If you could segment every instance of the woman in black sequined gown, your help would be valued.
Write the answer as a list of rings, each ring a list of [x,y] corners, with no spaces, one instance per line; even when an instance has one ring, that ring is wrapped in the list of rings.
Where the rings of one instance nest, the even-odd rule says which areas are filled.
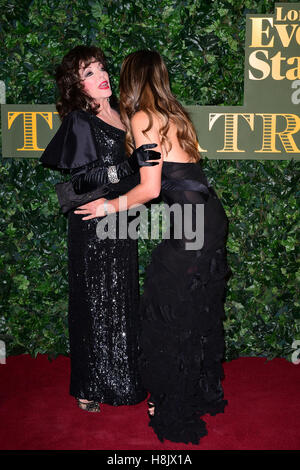
[[[138,314],[139,294],[137,240],[115,238],[99,239],[95,230],[101,217],[88,221],[83,220],[71,210],[67,213],[68,221],[68,251],[69,307],[68,314],[71,369],[70,394],[77,398],[80,408],[90,411],[99,411],[99,402],[114,405],[133,405],[145,399],[147,393],[141,383],[137,362],[138,352],[137,336],[139,319]],[[56,78],[61,94],[57,108],[63,120],[59,129],[40,159],[45,166],[69,172],[76,194],[84,194],[105,184],[108,199],[117,197],[134,187],[139,181],[138,170],[134,173],[125,152],[125,133],[117,111],[112,108],[107,99],[112,95],[102,50],[94,47],[77,46],[66,55],[56,73]],[[146,160],[153,154],[151,150],[149,155],[142,155]]]
[[[133,207],[158,196],[160,188],[163,201],[171,210],[175,203],[181,210],[171,220],[170,238],[162,241],[154,250],[147,270],[140,310],[142,322],[140,341],[142,351],[140,369],[144,385],[150,393],[149,404],[150,424],[160,440],[198,444],[201,437],[207,435],[206,424],[200,417],[208,413],[213,415],[224,411],[227,401],[223,399],[222,389],[224,344],[223,325],[226,284],[231,274],[227,261],[226,242],[228,231],[228,218],[216,193],[207,180],[200,164],[195,132],[187,114],[170,92],[167,70],[159,54],[151,51],[139,51],[128,56],[122,65],[120,81],[120,102],[121,116],[127,127],[128,144],[140,145],[150,141],[158,144],[158,150],[162,152],[164,161],[154,168],[140,168],[141,182],[124,196],[110,201],[109,212],[126,207]],[[103,198],[80,207],[89,219],[103,211]],[[204,208],[204,218],[197,218],[197,209]],[[189,223],[194,231],[194,236],[185,232]],[[201,230],[204,230],[204,243],[199,242]],[[186,212],[188,224],[183,223]],[[179,236],[181,227],[183,235]],[[192,248],[187,243],[194,244]]]
[[[102,218],[96,218],[91,221],[84,221],[71,210],[68,214],[68,261],[69,283],[69,327],[71,370],[70,394],[77,398],[113,405],[132,405],[145,399],[145,392],[141,384],[137,364],[138,303],[139,299],[138,264],[137,241],[129,239],[99,239],[96,232],[97,224]],[[96,149],[99,159],[93,169],[97,170],[99,163],[106,166],[117,165],[126,159],[124,148],[125,133],[120,129],[115,128],[93,115],[88,115],[81,118],[88,119],[95,139]],[[115,183],[106,197],[113,198],[137,184],[137,173],[125,178],[126,182]],[[75,188],[83,181],[78,178],[82,168],[70,171]],[[88,180],[87,173],[92,164],[84,166],[85,184]],[[79,114],[86,113],[82,111],[74,112]]]

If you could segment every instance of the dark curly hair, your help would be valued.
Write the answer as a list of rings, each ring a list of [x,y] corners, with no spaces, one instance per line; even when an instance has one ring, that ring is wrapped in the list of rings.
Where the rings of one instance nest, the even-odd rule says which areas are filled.
[[[100,62],[107,71],[106,59],[103,52],[100,48],[93,46],[89,46],[79,45],[70,50],[63,58],[61,64],[56,67],[55,78],[60,94],[56,104],[56,108],[59,114],[61,119],[70,112],[76,109],[81,109],[94,114],[98,113],[100,105],[94,102],[93,98],[84,92],[79,73],[79,68],[82,61],[85,68],[86,67],[95,61]],[[118,108],[118,104],[116,98],[112,95],[110,98],[110,103],[113,107]]]

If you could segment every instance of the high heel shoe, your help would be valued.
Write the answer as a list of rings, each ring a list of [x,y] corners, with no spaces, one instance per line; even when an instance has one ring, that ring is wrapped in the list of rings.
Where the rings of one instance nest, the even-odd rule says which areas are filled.
[[[152,402],[148,401],[147,403],[148,407],[148,415],[150,418],[154,416],[154,412],[155,404]],[[154,410],[153,411],[153,412],[150,411]]]
[[[100,410],[100,408],[99,403],[98,403],[94,401],[82,402],[81,399],[77,398],[76,399],[77,403],[79,408],[86,411],[93,412],[99,412]]]

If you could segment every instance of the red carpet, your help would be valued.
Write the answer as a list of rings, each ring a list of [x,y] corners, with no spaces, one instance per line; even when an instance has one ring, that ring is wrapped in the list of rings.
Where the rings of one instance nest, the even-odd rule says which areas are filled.
[[[178,449],[191,450],[203,449],[226,450],[295,450],[300,448],[299,424],[300,420],[300,367],[279,358],[269,361],[262,358],[241,358],[224,364],[225,376],[223,383],[226,398],[229,402],[224,414],[204,417],[209,433],[200,442],[199,446],[173,443],[169,441],[161,443],[148,425],[145,403],[130,407],[113,407],[103,404],[101,414],[87,413],[77,408],[75,401],[68,393],[69,379],[69,359],[63,356],[58,357],[55,361],[49,362],[46,356],[39,355],[36,360],[28,355],[7,357],[7,364],[0,366],[0,450],[7,450],[132,450],[174,450]]]

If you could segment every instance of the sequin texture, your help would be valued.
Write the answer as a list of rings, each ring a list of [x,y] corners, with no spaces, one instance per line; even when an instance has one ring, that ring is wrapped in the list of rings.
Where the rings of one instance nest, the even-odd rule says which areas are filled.
[[[139,297],[137,240],[125,239],[99,239],[95,230],[101,217],[83,221],[81,216],[71,211],[68,214],[68,262],[69,284],[69,327],[71,370],[70,395],[77,397],[117,406],[135,404],[145,399],[146,393],[141,384],[137,363],[139,354],[137,340],[139,326],[138,309]],[[99,153],[104,165],[114,165],[125,160],[124,143],[125,133],[105,123],[95,116],[91,116],[91,125]],[[115,197],[116,193],[111,193],[109,198]],[[131,180],[136,183],[136,179]]]

